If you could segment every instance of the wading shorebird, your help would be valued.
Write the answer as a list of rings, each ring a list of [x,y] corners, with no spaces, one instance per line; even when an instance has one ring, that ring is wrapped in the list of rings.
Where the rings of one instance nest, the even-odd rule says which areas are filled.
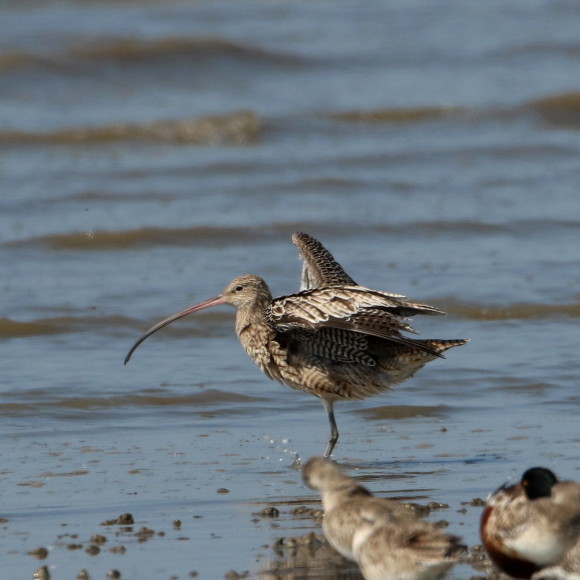
[[[234,306],[237,310],[235,327],[239,340],[249,356],[269,378],[318,397],[327,413],[330,426],[330,436],[324,456],[330,456],[339,436],[334,414],[334,403],[339,400],[358,399],[374,396],[407,379],[429,361],[440,358],[447,349],[465,344],[467,340],[412,339],[403,335],[400,331],[415,332],[403,319],[417,314],[438,315],[445,313],[431,306],[406,301],[404,296],[373,290],[356,284],[320,242],[305,233],[296,233],[291,237],[303,260],[301,292],[273,299],[265,280],[255,275],[244,275],[232,280],[218,296],[187,308],[157,323],[135,342],[125,358],[125,365],[137,347],[148,337],[173,321],[206,308],[223,304]]]
[[[397,521],[391,515],[363,509],[361,513],[362,520],[353,537],[353,555],[365,580],[438,580],[444,576],[466,551],[466,546],[459,543],[459,538],[445,533],[424,521],[418,520]]]
[[[465,550],[458,537],[443,533],[430,524],[414,517],[414,513],[398,502],[373,496],[369,490],[347,475],[331,460],[321,457],[312,457],[302,467],[302,477],[306,485],[320,492],[324,511],[322,522],[323,531],[330,545],[346,558],[356,561],[366,579],[438,578],[457,561],[457,556]]]
[[[353,549],[353,536],[358,528],[363,522],[361,512],[365,507],[367,511],[371,510],[376,514],[383,514],[393,517],[398,520],[412,519],[414,515],[401,504],[387,499],[375,497],[368,489],[349,476],[334,462],[324,457],[312,457],[302,466],[302,479],[306,485],[320,493],[324,512],[322,526],[325,536],[332,547],[347,559],[354,560]]]
[[[561,567],[567,571],[566,577],[580,574],[580,484],[572,481],[559,481],[551,470],[540,467],[536,467],[527,470],[517,484],[509,486],[505,484],[489,496],[482,514],[480,525],[480,534],[484,546],[494,564],[504,572],[516,578],[538,578],[552,575],[547,571]]]

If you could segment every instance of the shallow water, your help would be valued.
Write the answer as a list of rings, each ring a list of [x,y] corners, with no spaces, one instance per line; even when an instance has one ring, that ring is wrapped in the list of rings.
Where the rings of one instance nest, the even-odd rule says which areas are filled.
[[[300,265],[289,235],[303,230],[320,239],[357,282],[441,307],[449,316],[414,320],[423,337],[472,339],[383,397],[336,406],[341,437],[334,457],[381,495],[422,503],[437,501],[450,505],[429,517],[449,521],[449,530],[475,545],[480,508],[466,505],[534,464],[547,465],[563,477],[578,478],[578,319],[580,315],[579,91],[578,80],[580,9],[570,1],[450,2],[219,2],[41,2],[1,3],[0,74],[0,260],[4,267],[0,329],[3,356],[0,404],[2,423],[2,560],[6,578],[27,578],[45,564],[54,578],[72,578],[83,568],[95,579],[116,568],[124,578],[220,578],[231,569],[259,578],[357,578],[357,570],[327,551],[274,550],[276,539],[321,530],[318,521],[291,513],[292,506],[318,506],[317,494],[304,487],[292,461],[323,453],[329,430],[317,400],[269,382],[243,353],[233,333],[233,311],[216,309],[176,323],[143,343],[127,367],[121,361],[134,340],[155,321],[195,301],[216,295],[231,278],[249,272],[264,276],[276,296],[298,289]],[[131,529],[99,525],[128,511],[136,520]],[[466,564],[454,567],[450,579],[483,573]],[[95,532],[108,538],[95,556],[86,552]],[[269,504],[281,509],[277,519],[254,515]],[[40,562],[27,552],[48,547],[48,556]]]

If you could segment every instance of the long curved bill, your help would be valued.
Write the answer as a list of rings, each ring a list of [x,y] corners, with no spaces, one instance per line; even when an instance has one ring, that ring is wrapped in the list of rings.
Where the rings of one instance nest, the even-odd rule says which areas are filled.
[[[223,304],[227,303],[223,295],[219,295],[215,297],[187,308],[164,319],[157,323],[152,327],[134,343],[124,360],[124,364],[128,363],[132,355],[139,345],[150,336],[162,328],[174,321],[203,309],[217,305]]]

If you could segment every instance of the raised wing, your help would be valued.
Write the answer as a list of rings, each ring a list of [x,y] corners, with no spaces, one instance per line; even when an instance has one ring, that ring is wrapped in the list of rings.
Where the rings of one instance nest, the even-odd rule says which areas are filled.
[[[396,296],[359,286],[345,286],[310,290],[275,299],[266,310],[266,318],[273,327],[282,332],[294,329],[304,329],[313,330],[323,328],[332,328],[380,338],[402,344],[417,346],[417,341],[401,336],[401,331],[414,332],[413,328],[400,318],[419,314],[445,314],[441,311],[428,305],[403,301]],[[438,352],[424,344],[423,349],[439,356]]]
[[[432,306],[404,301],[397,295],[373,290],[360,286],[342,286],[313,289],[274,299],[266,311],[267,319],[275,326],[313,328],[334,318],[339,319],[347,319],[359,313],[364,312],[370,317],[369,309],[376,309],[397,317],[408,317],[418,314],[437,315],[445,314]]]
[[[331,286],[356,286],[356,282],[345,272],[341,265],[337,262],[329,251],[317,240],[307,234],[298,232],[292,235],[292,241],[297,247],[303,261],[300,291]]]

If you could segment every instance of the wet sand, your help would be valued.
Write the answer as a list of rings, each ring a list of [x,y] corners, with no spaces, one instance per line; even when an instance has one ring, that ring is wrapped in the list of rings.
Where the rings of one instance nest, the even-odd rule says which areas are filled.
[[[195,538],[185,532],[205,518],[202,514],[191,515],[191,509],[181,513],[183,519],[161,522],[156,530],[144,524],[148,519],[127,512],[94,524],[94,533],[86,534],[68,531],[79,527],[79,521],[64,519],[56,526],[43,532],[46,544],[28,551],[32,569],[36,559],[41,565],[32,572],[32,578],[39,580],[62,577],[62,568],[50,565],[58,552],[79,552],[79,564],[85,561],[86,567],[79,569],[74,577],[78,580],[88,580],[92,578],[134,578],[134,563],[124,564],[127,559],[137,558],[154,543],[156,552],[169,553],[176,549],[171,545],[177,543],[184,551]],[[254,528],[268,529],[269,543],[250,547],[257,560],[254,570],[226,569],[229,565],[227,551],[223,555],[224,578],[231,580],[244,578],[269,579],[311,579],[315,578],[362,579],[356,564],[344,558],[329,546],[321,530],[322,508],[315,499],[302,503],[303,497],[297,496],[284,501],[279,501],[274,505],[267,502],[257,502],[250,504],[256,511],[250,514],[245,526]],[[453,578],[494,577],[491,564],[480,544],[476,544],[461,558],[454,573],[446,577]],[[439,528],[448,530],[450,525],[445,516],[451,508],[448,504],[435,501],[420,503],[403,501],[409,492],[401,489],[397,499],[416,517],[425,518]],[[480,497],[459,503],[461,508],[456,510],[460,520],[456,527],[463,525],[468,516],[480,510],[484,502]],[[172,571],[169,564],[164,571],[171,579],[199,577],[199,571],[193,567],[184,576],[182,571]],[[204,529],[211,537],[219,539],[225,530],[210,523]],[[10,534],[11,528],[9,520],[3,518],[4,531]],[[230,490],[218,487],[215,494],[227,494]],[[105,570],[106,566],[115,561],[117,566]],[[245,524],[241,520],[236,524],[241,530]],[[276,535],[281,530],[287,531],[289,535]],[[91,525],[84,521],[84,527],[90,529]],[[106,560],[104,566],[99,560]],[[143,577],[149,577],[145,571]]]
[[[85,569],[91,578],[105,578],[108,571],[117,570],[123,578],[158,578],[219,577],[280,578],[360,578],[354,564],[345,560],[325,544],[320,526],[321,505],[317,494],[302,484],[300,471],[292,466],[297,448],[312,448],[313,442],[275,440],[264,433],[263,426],[275,429],[280,420],[263,417],[258,431],[263,434],[248,437],[244,422],[226,415],[229,426],[202,432],[183,421],[180,425],[138,426],[129,419],[124,426],[111,427],[109,433],[72,432],[53,437],[51,444],[39,444],[39,433],[15,441],[13,449],[3,454],[8,465],[18,456],[21,470],[4,470],[5,506],[22,506],[4,510],[3,536],[6,564],[22,578],[31,577],[36,569],[46,565],[52,578],[73,577]],[[459,536],[470,546],[469,557],[450,571],[448,578],[461,579],[490,576],[489,562],[478,549],[477,525],[486,493],[503,482],[496,474],[503,464],[506,479],[514,452],[527,465],[532,442],[547,435],[543,427],[526,422],[513,427],[503,426],[510,451],[493,443],[495,436],[491,430],[475,428],[464,410],[453,413],[440,410],[437,417],[420,417],[409,411],[410,418],[360,422],[360,413],[344,411],[344,439],[337,458],[347,471],[380,496],[411,504],[417,514]],[[314,421],[320,410],[315,406],[307,411],[304,421]],[[548,456],[542,453],[539,463],[550,463]],[[134,520],[116,520],[128,512]],[[389,450],[389,458],[377,459],[386,454],[378,449]],[[322,438],[325,425],[319,425]]]

